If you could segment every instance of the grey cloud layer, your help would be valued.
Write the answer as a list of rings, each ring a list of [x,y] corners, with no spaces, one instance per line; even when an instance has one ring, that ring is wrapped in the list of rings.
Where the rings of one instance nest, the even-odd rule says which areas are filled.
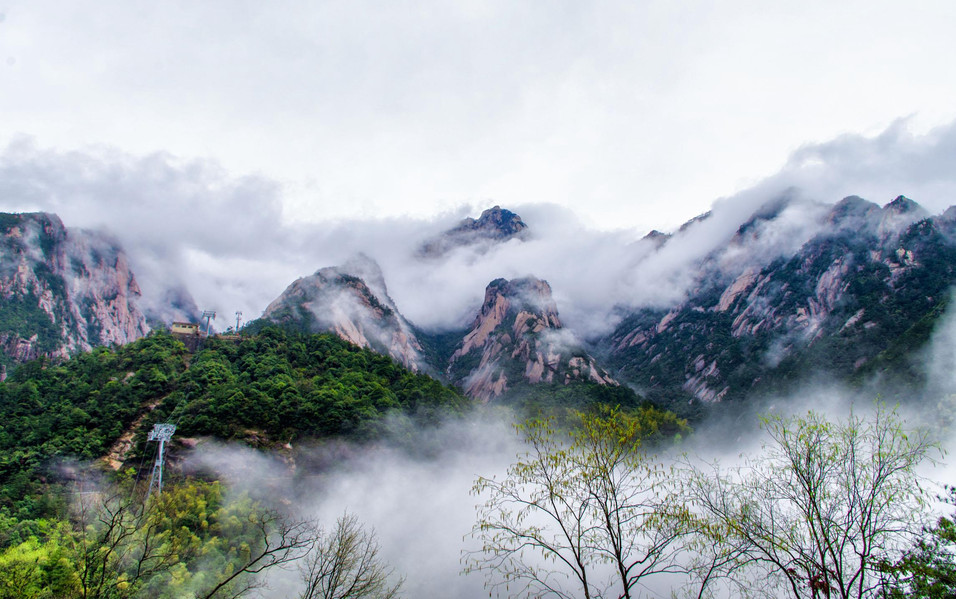
[[[510,205],[531,227],[528,241],[513,240],[484,252],[459,247],[440,260],[415,259],[418,244],[451,227],[465,214],[475,216],[484,206],[466,207],[426,220],[407,218],[349,220],[316,218],[310,223],[289,223],[283,216],[285,197],[282,185],[262,177],[235,177],[213,162],[184,160],[165,154],[135,156],[109,149],[63,152],[40,148],[29,139],[21,139],[0,153],[0,209],[10,211],[43,210],[58,213],[68,226],[108,229],[123,242],[147,296],[180,281],[194,294],[201,308],[217,309],[225,316],[242,309],[245,321],[256,316],[294,279],[364,252],[381,264],[389,292],[404,315],[420,327],[443,328],[467,324],[482,300],[485,285],[493,279],[533,275],[550,281],[564,323],[584,337],[608,330],[615,305],[665,307],[678,301],[693,282],[694,266],[714,248],[725,248],[722,261],[768,260],[793,251],[814,233],[814,210],[799,209],[802,200],[832,202],[854,192],[880,204],[904,193],[937,214],[956,200],[956,122],[923,135],[913,135],[902,121],[876,137],[846,136],[798,150],[781,172],[736,195],[715,201],[711,217],[693,224],[658,251],[635,230],[604,231],[585,228],[573,211],[550,204]],[[762,234],[759,247],[744,252],[726,245],[740,224],[765,202],[784,195],[798,200]]]
[[[643,203],[642,226],[670,226],[670,205],[705,207],[712,196],[740,188],[740,179],[772,172],[801,141],[886,125],[899,115],[918,113],[934,123],[953,117],[952,10],[948,0],[925,0],[916,11],[899,2],[845,1],[806,0],[797,6],[730,0],[714,6],[653,1],[525,2],[506,0],[386,2],[313,2],[282,0],[271,2],[100,0],[7,0],[0,25],[1,138],[20,132],[36,135],[44,144],[65,148],[98,141],[143,154],[160,147],[183,156],[214,156],[233,170],[262,172],[290,183],[298,214],[432,214],[436,206],[489,197],[504,205],[532,201],[583,202],[598,223],[634,219],[624,198],[642,193],[663,201]]]

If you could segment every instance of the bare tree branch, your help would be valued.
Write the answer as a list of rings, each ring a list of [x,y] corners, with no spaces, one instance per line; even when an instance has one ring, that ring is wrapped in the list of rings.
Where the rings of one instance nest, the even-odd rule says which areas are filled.
[[[346,514],[337,520],[334,530],[329,534],[319,533],[318,540],[304,565],[300,565],[300,575],[306,586],[299,599],[395,599],[404,581],[400,578],[394,583],[390,583],[395,572],[379,558],[380,548],[373,532],[365,530],[354,515]]]

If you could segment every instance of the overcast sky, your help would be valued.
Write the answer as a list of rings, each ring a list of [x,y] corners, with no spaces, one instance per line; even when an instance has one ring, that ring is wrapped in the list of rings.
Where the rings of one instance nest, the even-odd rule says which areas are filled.
[[[667,228],[707,209],[715,198],[731,194],[780,169],[794,150],[847,133],[875,135],[901,117],[915,116],[908,126],[921,132],[956,119],[956,4],[951,1],[592,1],[276,1],[0,0],[0,143],[28,134],[43,148],[67,150],[103,144],[139,155],[162,151],[184,159],[213,159],[232,175],[260,175],[278,182],[284,220],[320,220],[333,216],[429,216],[467,204],[549,202],[570,207],[599,227]]]
[[[294,279],[364,251],[380,262],[399,308],[418,324],[440,326],[466,319],[492,278],[535,274],[551,281],[562,314],[579,323],[613,303],[663,303],[680,296],[680,265],[707,247],[628,271],[643,250],[628,246],[652,228],[667,230],[715,206],[727,216],[715,220],[706,242],[717,243],[757,206],[793,186],[810,199],[832,202],[852,193],[882,204],[903,193],[937,213],[956,201],[956,2],[792,1],[405,2],[49,0],[0,0],[0,211],[56,211],[68,226],[107,228],[123,241],[147,295],[170,281],[183,280],[201,307],[255,316]],[[478,257],[463,254],[438,265],[409,262],[420,240],[496,204],[518,211],[536,234],[536,241]]]

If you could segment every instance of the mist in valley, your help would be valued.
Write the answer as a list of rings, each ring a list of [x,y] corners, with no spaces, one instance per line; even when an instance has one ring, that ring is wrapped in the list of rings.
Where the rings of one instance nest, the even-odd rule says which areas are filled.
[[[476,505],[485,499],[471,490],[478,476],[501,480],[516,457],[528,450],[513,426],[517,416],[509,407],[488,406],[469,415],[448,420],[438,426],[421,429],[398,417],[391,419],[381,440],[365,444],[332,441],[317,445],[299,445],[271,454],[236,445],[204,441],[186,457],[184,471],[215,473],[236,493],[247,492],[263,501],[276,503],[299,517],[315,518],[328,527],[344,514],[352,514],[375,533],[381,546],[381,556],[405,578],[402,596],[469,598],[487,596],[491,572],[462,573],[469,553],[481,548],[471,533],[476,523]],[[767,431],[759,423],[760,416],[802,415],[812,410],[835,422],[845,420],[850,412],[865,417],[876,409],[879,391],[878,380],[854,390],[814,381],[785,396],[755,398],[744,405],[716,406],[708,419],[693,424],[695,431],[675,443],[667,440],[654,449],[660,461],[666,465],[717,463],[726,470],[761,457]],[[954,447],[950,416],[953,412],[956,331],[956,317],[951,313],[941,320],[921,360],[930,384],[896,407],[909,428],[928,430],[945,452],[931,451],[919,470],[931,499],[956,478],[947,449]],[[692,588],[684,575],[660,574],[641,581],[640,596],[665,598]],[[269,587],[261,596],[296,596],[301,584],[295,569],[271,571],[266,581]],[[953,506],[931,502],[924,515],[926,524],[951,511]],[[736,596],[734,587],[725,585],[717,596]],[[545,564],[540,554],[529,552],[528,559]]]
[[[12,423],[2,422],[0,533],[38,577],[40,556],[70,555],[84,575],[96,569],[120,596],[178,594],[173,567],[185,591],[210,588],[269,532],[246,525],[267,510],[330,531],[342,516],[354,516],[375,538],[406,598],[517,596],[523,585],[500,570],[474,568],[493,544],[478,526],[492,495],[530,450],[521,396],[470,407],[469,399],[554,379],[569,386],[527,397],[550,410],[577,384],[622,382],[637,394],[629,418],[649,405],[693,418],[690,428],[648,447],[664,499],[684,500],[647,528],[681,519],[705,540],[734,536],[702,517],[703,471],[741,480],[773,452],[773,424],[818,414],[832,423],[893,412],[932,443],[904,497],[926,491],[916,529],[955,509],[939,499],[956,480],[956,289],[943,290],[956,279],[956,113],[953,108],[953,8],[944,1],[921,7],[819,2],[794,7],[748,2],[687,6],[665,2],[529,3],[492,1],[387,3],[82,3],[13,0],[0,8],[0,115],[0,212],[57,214],[56,239],[25,217],[6,218],[0,379]],[[122,504],[127,549],[153,532],[139,529],[144,517],[164,518],[167,569],[128,584],[128,554],[89,568],[100,531],[73,516]],[[167,465],[185,507],[139,508],[152,445],[143,441],[148,425],[165,418],[182,424]],[[712,547],[675,544],[674,569],[641,579],[633,594],[650,598],[696,596],[693,577],[681,571]],[[245,338],[218,339],[206,353],[157,331],[211,311],[213,333],[256,322]],[[518,236],[499,230],[461,242],[448,234],[495,205],[526,223]],[[105,345],[60,364],[81,343],[52,348],[71,303],[94,313],[76,330]],[[542,284],[486,319],[481,312],[489,282],[529,277]],[[303,586],[297,563],[267,569],[257,596],[298,598]],[[288,333],[294,361],[270,347],[269,318],[283,327],[329,332],[386,357],[368,355],[329,338]],[[554,569],[565,598],[577,595],[575,579],[554,558],[528,547],[527,564]],[[770,587],[769,576],[709,588],[721,599]],[[595,566],[608,597],[619,597],[612,563]],[[806,572],[806,587],[829,597],[825,574]],[[24,527],[57,516],[68,535]],[[624,396],[604,386],[576,406]],[[392,360],[440,382],[390,371]],[[136,325],[123,337],[99,334],[128,321]],[[122,270],[117,290],[97,279]]]
[[[459,247],[434,260],[419,256],[420,245],[483,208],[468,206],[426,220],[406,218],[290,224],[281,218],[281,191],[274,183],[258,178],[230,179],[210,164],[183,164],[165,155],[146,158],[66,155],[29,146],[8,148],[0,165],[2,198],[29,198],[31,207],[59,212],[66,223],[113,230],[127,247],[148,298],[170,280],[188,286],[202,306],[256,315],[293,280],[323,267],[346,264],[357,254],[367,255],[380,265],[388,295],[412,324],[433,331],[461,328],[472,319],[489,280],[533,275],[550,282],[565,330],[550,335],[566,345],[607,334],[619,321],[622,308],[672,308],[701,282],[700,266],[707,258],[716,270],[732,274],[790,256],[815,234],[840,190],[825,183],[846,179],[843,168],[866,149],[904,147],[903,164],[947,147],[956,136],[956,125],[917,139],[897,127],[874,139],[844,138],[801,150],[780,174],[734,196],[717,200],[708,218],[691,222],[661,247],[643,231],[590,229],[568,209],[546,204],[509,206],[529,224],[529,236],[486,247]],[[383,439],[367,444],[332,442],[266,453],[237,445],[203,441],[185,457],[183,471],[220,477],[235,494],[245,492],[298,517],[318,520],[328,529],[342,514],[351,514],[377,535],[382,557],[404,578],[404,597],[486,597],[487,572],[462,573],[469,554],[481,548],[472,534],[481,497],[471,492],[478,476],[502,478],[525,447],[513,426],[517,417],[507,408],[492,406],[432,428],[418,429],[398,417],[389,422]],[[743,463],[742,456],[759,456],[765,435],[758,422],[762,414],[801,414],[811,409],[839,421],[850,412],[867,413],[881,395],[899,409],[913,427],[928,427],[949,447],[956,377],[956,319],[951,313],[937,324],[932,340],[913,366],[926,376],[925,389],[890,387],[877,378],[849,390],[805,372],[805,384],[783,396],[750,397],[747,402],[706,405],[706,418],[678,443],[658,447],[663,464],[716,462],[724,468]],[[296,596],[300,583],[295,568],[270,571],[263,597]],[[687,579],[669,574],[647,578],[643,592],[650,597],[670,597]],[[937,213],[948,205],[951,179],[940,176],[931,196],[915,198]],[[760,209],[787,200],[775,218],[756,222],[746,238],[734,240],[740,225]],[[955,480],[945,456],[935,465],[925,464],[925,476],[937,486]],[[217,199],[191,215],[196,196],[210,193]],[[161,195],[169,200],[159,220],[153,199]],[[80,199],[54,187],[60,182],[64,189],[82,189]],[[32,185],[41,178],[54,182],[42,189]],[[210,235],[203,221],[220,223]],[[910,193],[903,178],[898,191]],[[124,176],[115,181],[116,163]],[[925,167],[941,169],[936,160]],[[868,197],[882,203],[890,197]]]

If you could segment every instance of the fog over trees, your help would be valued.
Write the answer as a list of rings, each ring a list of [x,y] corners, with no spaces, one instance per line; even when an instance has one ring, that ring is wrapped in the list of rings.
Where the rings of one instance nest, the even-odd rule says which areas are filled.
[[[902,560],[922,536],[930,497],[916,468],[940,454],[926,430],[910,430],[896,411],[878,404],[871,414],[832,420],[812,411],[802,416],[769,416],[762,421],[768,437],[759,452],[730,467],[686,457],[666,466],[642,447],[644,427],[633,417],[613,411],[598,416],[582,414],[575,428],[561,432],[546,421],[532,421],[520,427],[529,449],[501,480],[480,477],[473,490],[484,498],[473,534],[481,540],[481,549],[469,556],[469,568],[486,571],[489,587],[504,596],[605,597],[643,597],[646,580],[669,573],[668,584],[689,596],[834,597],[863,599],[895,592],[905,595],[916,585]]]
[[[0,486],[0,599],[772,599],[935,599],[956,597],[956,437],[956,2],[801,2],[613,0],[556,3],[501,0],[198,2],[11,0],[0,3]]]
[[[0,385],[3,399],[0,517],[0,597],[479,597],[670,597],[948,597],[954,588],[952,505],[940,509],[938,488],[923,470],[939,458],[948,397],[935,395],[933,427],[913,420],[910,412],[860,399],[848,410],[823,389],[753,408],[766,414],[760,431],[749,428],[750,412],[725,421],[687,423],[649,404],[631,406],[536,404],[475,406],[438,382],[405,372],[386,359],[324,335],[304,336],[271,329],[239,345],[215,344],[192,356],[163,333],[117,349],[101,349],[61,364],[28,363]],[[144,499],[150,454],[144,435],[152,421],[176,421],[186,433],[174,446],[163,495]],[[337,414],[336,429],[322,438],[314,420],[262,418],[259,429],[243,407],[253,395],[264,414]],[[65,461],[64,455],[114,456],[113,440],[129,427],[142,433],[129,439],[130,462],[115,471],[104,463]],[[799,402],[817,397],[821,408],[808,411]]]

